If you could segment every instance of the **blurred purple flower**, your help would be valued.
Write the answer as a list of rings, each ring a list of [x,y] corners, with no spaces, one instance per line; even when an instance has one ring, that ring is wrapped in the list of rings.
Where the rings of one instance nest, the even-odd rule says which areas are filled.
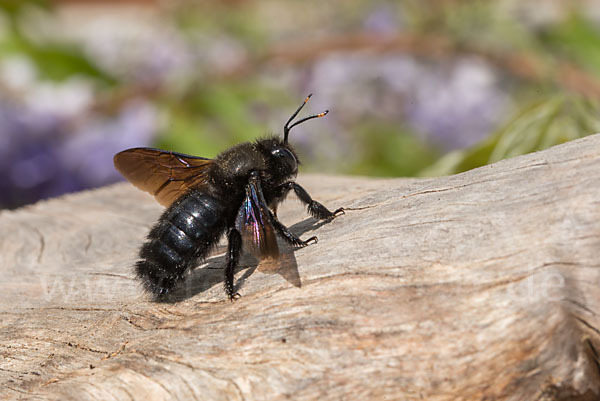
[[[95,116],[80,123],[79,128],[73,128],[75,122],[70,119],[47,112],[24,107],[6,100],[0,100],[0,196],[0,208],[11,208],[69,192],[105,185],[116,181],[120,178],[112,166],[112,158],[115,153],[127,147],[148,145],[156,132],[156,118],[154,110],[145,103],[133,103],[127,106],[112,120]]]
[[[369,32],[387,35],[397,33],[400,29],[401,24],[397,14],[395,14],[395,10],[391,5],[383,3],[384,4],[376,4],[375,8],[368,14],[363,23],[364,29]]]
[[[115,118],[96,117],[80,128],[73,131],[58,150],[64,167],[68,171],[81,182],[84,182],[87,186],[94,187],[117,181],[122,177],[114,169],[112,161],[114,154],[127,148],[148,145],[152,141],[157,129],[157,119],[155,110],[150,104],[142,101],[133,101],[123,107]]]
[[[194,55],[194,48],[182,34],[159,17],[148,15],[143,13],[136,17],[126,13],[120,15],[110,12],[106,14],[99,14],[77,29],[72,27],[71,32],[82,44],[89,57],[103,69],[125,81],[146,86],[178,86],[185,85],[190,76],[194,74],[197,67],[197,61]]]
[[[468,147],[483,139],[494,129],[506,112],[509,104],[508,95],[501,90],[498,85],[498,80],[491,69],[485,64],[475,59],[462,59],[446,71],[435,69],[423,72],[413,93],[412,100],[406,107],[405,115],[410,124],[419,131],[425,133],[429,139],[448,150]]]
[[[317,109],[323,104],[335,105],[335,109],[328,118],[341,126],[335,131],[344,132],[344,128],[358,124],[368,117],[374,117],[383,121],[396,121],[399,125],[406,123],[428,140],[446,150],[469,146],[484,138],[496,128],[510,106],[509,96],[500,86],[500,82],[494,71],[485,62],[472,58],[461,59],[454,63],[441,66],[432,66],[406,55],[389,55],[376,58],[369,55],[349,55],[339,54],[324,58],[315,64],[311,78],[303,85],[318,93],[313,104]]]

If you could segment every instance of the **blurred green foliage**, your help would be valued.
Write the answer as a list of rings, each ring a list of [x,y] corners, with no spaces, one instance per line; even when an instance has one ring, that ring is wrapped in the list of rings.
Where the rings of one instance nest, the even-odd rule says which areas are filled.
[[[27,54],[29,58],[35,65],[40,78],[55,81],[62,81],[78,75],[83,75],[95,78],[100,82],[107,84],[115,84],[116,82],[111,76],[98,68],[86,57],[85,57],[77,46],[57,43],[51,44],[47,43],[41,46],[27,40],[22,36],[7,37],[0,41],[0,57],[21,54]]]
[[[530,81],[520,79],[514,92],[517,110],[489,137],[469,148],[450,152],[442,157],[439,147],[422,139],[419,134],[406,125],[368,119],[351,127],[354,146],[362,150],[353,162],[337,171],[343,173],[382,176],[425,176],[453,174],[511,157],[543,149],[600,131],[597,100],[573,93],[559,86],[551,75]],[[543,68],[554,69],[557,62],[566,61],[593,73],[600,73],[600,33],[589,19],[584,18],[576,7],[567,8],[565,19],[539,28],[528,26],[506,14],[498,13],[495,2],[478,2],[461,1],[435,2],[434,8],[412,1],[403,6],[393,5],[393,12],[405,12],[404,19],[415,33],[429,34],[433,32],[448,37],[457,49],[483,49],[500,52],[519,50],[539,57],[539,61],[547,63]],[[195,93],[187,107],[190,113],[172,110],[172,124],[165,132],[160,146],[188,149],[209,156],[238,141],[250,140],[265,133],[265,127],[251,117],[247,105],[264,99],[265,105],[282,103],[293,105],[289,96],[273,90],[264,97],[265,90],[245,81],[217,81]],[[203,29],[214,31],[225,29],[234,36],[244,38],[244,43],[255,49],[268,44],[267,32],[262,27],[256,14],[249,19],[247,10],[237,12],[222,6],[217,13],[220,18],[212,18],[206,13],[184,13],[179,15],[180,23],[189,31]],[[215,20],[224,23],[225,28],[215,26]]]
[[[524,109],[512,120],[505,126],[480,143],[468,149],[460,150],[449,153],[433,164],[421,171],[420,175],[427,176],[449,175],[459,173],[504,159],[537,151],[594,133],[600,132],[600,115],[598,111],[598,102],[570,96],[557,96],[550,99],[539,102]]]
[[[113,85],[117,83],[114,77],[96,66],[94,62],[86,56],[79,45],[72,43],[54,42],[50,41],[38,42],[32,40],[23,32],[23,28],[19,23],[19,17],[26,11],[34,6],[43,8],[47,13],[51,10],[47,1],[39,0],[30,1],[14,0],[2,0],[0,4],[0,8],[6,18],[7,25],[5,31],[0,37],[0,59],[17,55],[26,55],[35,66],[41,80],[61,81],[76,76],[87,76],[95,79],[99,83]]]
[[[550,95],[539,96],[540,87],[545,94],[551,82],[538,82],[535,84],[523,83],[531,89],[538,92],[537,100],[530,100],[531,94],[526,97],[529,101],[522,105],[520,110],[499,129],[481,142],[469,148],[450,152],[418,173],[422,176],[431,176],[455,174],[512,157],[545,149],[564,142],[600,132],[600,103],[596,97],[589,97],[566,91],[560,88],[550,86]],[[600,31],[598,25],[583,17],[577,9],[573,7],[559,23],[543,27],[539,31],[527,32],[520,28],[516,37],[522,39],[520,48],[534,52],[542,50],[546,60],[551,64],[548,68],[556,68],[556,63],[567,62],[586,70],[596,76],[600,75]],[[490,26],[515,27],[514,21],[510,22],[504,19],[489,19]],[[509,39],[514,44],[515,30],[511,34],[495,36]],[[469,13],[481,11],[481,7],[467,7]],[[452,26],[466,26],[459,23]]]
[[[276,91],[270,91],[266,88],[257,88],[255,83],[231,81],[199,86],[187,91],[185,95],[176,102],[166,98],[162,105],[164,110],[169,116],[169,123],[162,133],[157,146],[169,149],[182,149],[189,153],[200,155],[204,157],[213,157],[226,148],[240,142],[252,140],[268,134],[268,128],[255,119],[250,106],[260,104],[269,107],[273,104],[281,103],[285,97]]]
[[[420,140],[408,130],[399,133],[398,127],[377,122],[367,122],[356,127],[357,146],[365,150],[357,161],[348,172],[349,174],[383,176],[396,176],[396,171],[401,171],[407,176],[413,176],[436,160],[439,156],[437,151]]]
[[[346,126],[343,120],[337,128],[351,140],[355,159],[346,161],[336,172],[383,176],[406,176],[452,174],[507,158],[542,149],[600,131],[598,100],[588,94],[574,93],[559,81],[557,64],[564,62],[592,75],[600,75],[600,30],[576,7],[566,8],[564,18],[540,27],[527,24],[502,11],[495,2],[448,1],[391,3],[386,10],[398,21],[398,32],[424,36],[435,34],[448,39],[453,58],[482,56],[477,49],[484,49],[492,62],[499,62],[493,67],[505,84],[514,110],[488,138],[470,147],[445,154],[440,146],[413,126],[399,122],[403,114],[399,109],[395,121],[363,118]],[[268,132],[266,123],[274,113],[257,113],[256,110],[294,109],[299,96],[283,87],[267,86],[261,72],[251,70],[243,75],[199,75],[190,79],[187,87],[179,92],[160,86],[147,95],[166,119],[156,146],[211,157],[232,144],[260,137]],[[11,0],[0,3],[0,8],[9,23],[0,39],[0,58],[12,55],[26,55],[36,66],[41,78],[56,81],[83,75],[97,83],[96,87],[118,97],[121,92],[138,92],[138,85],[103,68],[75,43],[31,40],[17,20],[25,8],[34,5],[47,7],[47,2]],[[233,6],[227,3],[216,5],[200,2],[193,5],[172,6],[167,16],[184,37],[194,39],[206,34],[209,39],[223,36],[236,40],[248,54],[248,63],[260,63],[269,45],[282,43],[271,38],[275,31],[252,1]],[[505,70],[502,58],[506,53],[517,50],[536,58],[545,74],[515,77],[514,71]],[[361,18],[372,7],[368,2],[353,0],[356,12],[344,12],[356,21],[336,21],[333,25],[339,33],[360,29]],[[334,12],[336,6],[349,10],[351,6],[339,2],[322,12]],[[325,37],[327,27],[315,26],[314,30]],[[309,27],[299,26],[295,30],[312,33]],[[318,10],[314,10],[315,22],[321,17]],[[303,14],[298,16],[303,22],[311,17]],[[284,30],[284,39],[291,34]],[[303,38],[294,36],[296,43]]]
[[[588,20],[584,19],[580,14],[575,13],[570,15],[560,24],[552,28],[541,32],[540,39],[548,51],[552,52],[562,59],[571,61],[579,65],[596,74],[600,74],[600,30],[597,24],[593,24]]]

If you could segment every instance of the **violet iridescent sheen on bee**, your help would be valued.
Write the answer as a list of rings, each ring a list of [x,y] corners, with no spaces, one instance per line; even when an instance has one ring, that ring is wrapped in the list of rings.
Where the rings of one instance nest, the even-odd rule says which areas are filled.
[[[238,214],[235,224],[238,231],[247,233],[249,238],[251,238],[250,245],[253,251],[259,251],[264,235],[263,231],[265,224],[265,212],[260,205],[265,205],[265,202],[260,184],[257,180],[251,180],[250,185],[247,186],[246,191],[246,196],[243,203],[243,212]]]

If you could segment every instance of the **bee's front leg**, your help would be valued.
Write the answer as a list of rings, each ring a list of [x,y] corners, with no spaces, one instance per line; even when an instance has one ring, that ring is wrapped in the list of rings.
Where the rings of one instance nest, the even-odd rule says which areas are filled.
[[[308,213],[319,220],[326,220],[330,221],[339,215],[344,214],[344,208],[339,208],[332,212],[319,202],[313,200],[306,190],[298,184],[292,181],[283,184],[279,187],[282,195],[284,196],[292,189],[303,204],[304,203],[307,207]]]

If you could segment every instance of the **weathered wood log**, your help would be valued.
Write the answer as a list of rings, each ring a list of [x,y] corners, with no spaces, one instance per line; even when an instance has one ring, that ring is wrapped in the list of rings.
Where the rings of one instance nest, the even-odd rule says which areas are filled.
[[[3,398],[75,400],[253,399],[544,400],[597,400],[600,393],[600,134],[540,152],[507,160],[454,176],[431,179],[375,179],[300,175],[299,181],[317,198],[330,207],[347,206],[348,212],[328,225],[307,218],[298,202],[288,201],[279,214],[301,236],[319,235],[319,243],[287,254],[281,264],[259,264],[248,256],[235,276],[242,298],[230,303],[222,288],[223,247],[192,273],[178,295],[179,303],[153,303],[142,293],[131,268],[142,240],[162,209],[151,197],[126,184],[71,195],[0,214],[0,257],[4,280],[0,281],[1,347],[0,385]]]

